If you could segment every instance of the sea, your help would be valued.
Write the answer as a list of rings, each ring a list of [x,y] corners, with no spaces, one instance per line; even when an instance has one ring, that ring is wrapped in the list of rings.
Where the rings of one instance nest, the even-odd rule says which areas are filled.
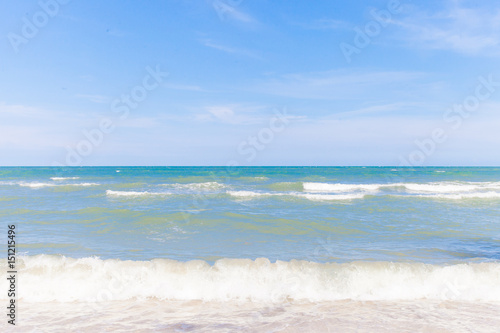
[[[500,325],[500,168],[488,167],[281,167],[0,167],[0,211],[3,254],[0,260],[5,276],[0,279],[0,300],[3,310],[0,328],[1,332],[497,332]],[[8,240],[15,239],[15,297],[8,296],[9,282]],[[16,306],[15,326],[9,323],[9,304],[13,298]],[[10,229],[15,230],[15,237],[8,238]]]

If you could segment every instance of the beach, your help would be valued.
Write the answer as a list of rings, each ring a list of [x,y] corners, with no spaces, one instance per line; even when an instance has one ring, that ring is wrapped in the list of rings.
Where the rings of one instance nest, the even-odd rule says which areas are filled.
[[[135,301],[102,303],[98,311],[94,311],[87,304],[73,303],[47,303],[23,305],[22,326],[8,331],[33,332],[94,332],[98,331],[137,332],[373,332],[494,332],[500,323],[498,316],[500,306],[496,303],[439,301],[422,300],[393,302],[381,301],[343,301],[323,303],[289,303],[267,304],[193,301],[150,301]]]
[[[500,222],[500,168],[292,167],[82,167],[76,168],[0,167],[0,204],[4,231],[14,224],[16,232],[16,328],[2,322],[2,330],[28,332],[158,331],[173,332],[297,332],[302,331],[321,332],[494,332],[500,323]],[[2,279],[0,290],[9,290],[9,280]],[[7,294],[2,292],[2,303],[10,302]],[[4,257],[0,261],[6,267],[9,261]]]

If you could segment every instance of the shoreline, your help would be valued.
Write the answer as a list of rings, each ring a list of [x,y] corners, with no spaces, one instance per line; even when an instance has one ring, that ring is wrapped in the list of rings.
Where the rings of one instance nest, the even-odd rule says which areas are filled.
[[[152,331],[173,332],[305,332],[313,331],[324,332],[495,332],[495,327],[500,327],[500,302],[465,302],[420,300],[408,301],[366,301],[304,302],[289,301],[282,303],[175,301],[162,301],[152,299],[140,301],[134,300],[126,301],[102,302],[97,310],[90,307],[85,303],[31,303],[21,302],[20,306],[23,312],[19,319],[19,324],[15,329],[9,328],[7,332],[31,332],[35,329],[47,332],[77,331],[82,332],[109,331],[121,331],[148,332]]]

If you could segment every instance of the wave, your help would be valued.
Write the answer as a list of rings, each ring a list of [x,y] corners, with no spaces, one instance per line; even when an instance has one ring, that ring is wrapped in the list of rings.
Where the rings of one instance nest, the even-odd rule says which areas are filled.
[[[172,187],[176,189],[180,189],[184,190],[184,189],[197,191],[210,190],[215,190],[222,189],[227,187],[227,185],[216,182],[204,182],[202,183],[194,183],[182,184],[178,183],[172,184],[163,184],[163,186]]]
[[[140,192],[136,191],[119,191],[107,190],[106,193],[107,196],[126,197],[148,196],[162,196],[169,195],[172,193],[166,192],[152,192],[144,191]]]
[[[419,263],[368,262],[336,263],[318,263],[294,260],[270,262],[267,258],[251,259],[219,259],[212,265],[200,260],[187,262],[165,259],[156,259],[149,261],[124,261],[116,259],[83,258],[76,259],[52,255],[18,257],[18,274],[23,277],[19,281],[20,299],[30,302],[57,302],[120,300],[152,298],[163,300],[193,300],[216,301],[238,300],[255,301],[282,301],[286,299],[316,301],[355,300],[410,300],[421,299],[481,301],[500,301],[500,263],[471,263],[442,266]],[[7,290],[7,279],[0,279],[0,289]],[[0,299],[6,299],[6,293],[1,293]],[[6,259],[0,259],[1,264],[6,266]]]
[[[422,184],[404,183],[400,185],[404,187],[412,192],[428,192],[443,193],[464,192],[468,192],[488,188],[489,183],[481,184],[477,184],[465,183],[467,184],[459,183],[444,182],[442,183],[434,183]]]
[[[59,186],[81,186],[85,187],[90,186],[98,186],[101,184],[97,183],[76,183],[74,184],[62,184]]]
[[[365,195],[361,193],[347,194],[333,194],[335,195],[327,194],[311,194],[308,193],[304,194],[296,195],[302,197],[303,197],[310,200],[325,201],[336,200],[345,200],[360,199],[364,198]]]
[[[267,186],[272,192],[260,192],[244,190],[236,191],[226,191],[229,195],[242,198],[251,198],[275,196],[288,197],[300,197],[312,200],[347,200],[360,199],[364,198],[368,195],[388,195],[401,198],[405,198],[424,197],[434,199],[450,199],[455,200],[476,198],[477,199],[491,199],[500,198],[500,182],[466,182],[462,183],[456,182],[414,183],[392,183],[356,184],[300,182],[296,183],[285,183],[275,183]],[[301,185],[302,189],[297,188]]]
[[[45,183],[35,182],[27,183],[22,182],[16,184],[23,187],[37,188],[48,187],[53,187],[58,186],[58,184],[50,183]]]
[[[280,194],[278,193],[261,192],[247,191],[226,191],[226,193],[232,196],[239,197],[256,197],[271,196],[275,196]]]
[[[500,190],[500,182],[443,182],[421,183],[395,183],[355,184],[327,183],[320,183],[304,182],[303,187],[304,191],[315,192],[333,193],[340,192],[376,192],[385,189],[387,190],[400,188],[410,194],[419,193],[429,193],[439,194],[446,193],[450,194],[457,193],[465,193],[480,192],[485,193],[492,190],[496,191]]]
[[[49,183],[33,182],[29,183],[21,182],[16,184],[23,187],[37,188],[50,187],[63,187],[61,186],[69,187],[73,187],[71,186],[78,187],[98,186],[101,184],[95,183],[77,183],[71,184]]]
[[[466,199],[470,198],[487,199],[496,198],[500,197],[500,182],[444,182],[422,183],[389,183],[355,184],[332,183],[318,182],[282,182],[267,185],[266,188],[272,191],[252,191],[248,190],[230,191],[225,192],[234,197],[253,199],[252,198],[275,196],[284,197],[299,197],[311,200],[325,201],[363,199],[368,195],[388,195],[403,198],[426,197],[436,199]]]
[[[306,198],[304,199],[319,201],[344,200],[360,199],[364,197],[364,194],[357,194],[359,193],[351,194],[318,194],[295,192],[280,192],[276,193],[266,192],[242,191],[227,191],[227,193],[232,196],[242,198],[250,198],[272,196],[284,196]]]
[[[245,182],[250,182],[252,183],[257,181],[258,182],[263,182],[269,180],[269,177],[263,176],[242,176],[238,177],[235,177],[234,179]]]
[[[382,186],[389,186],[384,184],[342,184],[338,183],[334,184],[328,183],[315,183],[307,182],[302,184],[305,191],[330,192],[340,192],[357,191],[361,190],[366,191],[375,191],[379,190]]]
[[[471,193],[449,194],[438,194],[422,195],[418,195],[418,197],[441,199],[459,200],[464,199],[493,199],[500,198],[500,193],[498,192],[475,192]]]
[[[55,181],[72,180],[80,179],[80,177],[51,177],[50,179]]]

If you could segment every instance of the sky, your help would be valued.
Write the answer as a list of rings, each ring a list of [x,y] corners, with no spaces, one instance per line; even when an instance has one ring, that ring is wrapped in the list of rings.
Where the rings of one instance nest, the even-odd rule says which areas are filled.
[[[499,166],[500,159],[500,3],[496,1],[380,1],[200,0],[155,0],[145,1],[119,0],[66,0],[16,1],[0,0],[0,166],[170,165],[276,165]]]

